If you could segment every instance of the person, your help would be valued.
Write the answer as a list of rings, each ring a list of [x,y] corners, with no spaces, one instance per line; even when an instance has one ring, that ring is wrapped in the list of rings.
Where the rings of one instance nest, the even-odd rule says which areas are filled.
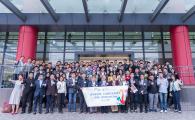
[[[84,96],[82,90],[83,88],[88,86],[88,81],[86,77],[86,74],[84,73],[83,72],[82,76],[79,76],[78,81],[78,85],[79,89],[78,90],[79,102],[80,106],[79,104],[80,108],[80,113],[84,113],[83,112],[87,113],[87,107],[86,102],[84,98]]]
[[[129,85],[130,87],[130,95],[129,93],[130,97],[130,112],[137,112],[138,97],[138,91],[139,81],[138,80],[134,78],[134,74],[133,71],[130,75]]]
[[[24,65],[25,78],[28,78],[28,73],[29,75],[30,71],[32,71],[33,66],[31,58],[28,58],[27,63],[24,64]]]
[[[66,84],[65,77],[64,76],[60,76],[60,78],[58,82],[57,83],[57,90],[58,96],[57,94],[58,102],[58,111],[59,113],[63,113],[63,108],[62,110],[64,103],[66,94],[67,94],[66,88]]]
[[[23,83],[21,84],[24,84],[24,88],[22,96],[22,110],[21,114],[25,113],[26,112],[25,108],[26,110],[26,103],[28,102],[29,104],[28,109],[28,113],[31,113],[32,111],[33,101],[34,89],[35,85],[34,81],[33,74],[31,71],[28,76],[28,79],[25,79]]]
[[[118,86],[119,84],[119,82],[116,75],[113,75],[113,79],[112,86]],[[111,110],[113,113],[117,113],[118,111],[118,106],[116,104],[115,106],[111,106]]]
[[[12,115],[17,114],[19,109],[19,106],[22,94],[23,88],[23,83],[22,85],[23,81],[23,78],[24,80],[23,74],[19,74],[18,76],[18,80],[12,80],[10,79],[9,81],[15,84],[14,88],[12,92],[9,100],[9,104],[12,106],[12,110],[11,111]]]
[[[145,107],[145,113],[149,112],[148,111],[148,107],[147,109],[148,105],[148,100],[147,102],[148,98],[148,90],[147,92],[148,86],[148,82],[145,78],[144,80],[144,74],[141,74],[140,77],[139,86],[138,90],[139,92],[140,106],[140,113],[144,112],[143,111],[143,103]]]
[[[180,95],[181,87],[183,84],[182,80],[180,80],[178,75],[171,75],[172,82],[170,84],[170,91],[173,96],[174,106],[174,111],[177,112],[181,113],[181,108],[180,99]]]
[[[89,76],[88,88],[89,87],[98,87],[98,82],[96,80],[96,76],[95,75],[93,76]],[[90,114],[93,113],[97,112],[97,107],[90,107],[89,110]]]
[[[42,114],[42,107],[43,97],[45,97],[45,91],[46,83],[43,77],[43,74],[39,74],[39,76],[37,80],[35,81],[35,85],[34,100],[34,105],[33,110],[34,108],[34,113],[32,114],[36,114],[37,110],[37,104],[39,104],[39,113]]]
[[[101,79],[100,83],[99,83],[101,87],[105,87],[108,86],[109,83],[106,81],[106,77],[107,76],[103,75],[102,74]],[[101,106],[101,113],[108,113],[108,106]],[[113,80],[112,79],[112,81],[113,81]]]
[[[154,75],[150,74],[152,75],[149,75],[149,79],[148,83],[149,83],[148,87],[149,99],[149,112],[153,112],[151,111],[157,112],[157,108],[158,98],[158,90],[157,79],[154,78]]]
[[[68,111],[71,112],[76,112],[76,104],[77,90],[77,80],[75,72],[72,72],[71,75],[71,79],[70,77],[67,81],[68,93],[68,100],[69,98],[68,103]]]
[[[159,76],[157,80],[157,84],[159,87],[160,101],[160,108],[161,108],[160,112],[162,113],[163,112],[167,112],[167,95],[168,89],[167,91],[168,87],[168,84],[169,86],[168,81],[165,77],[164,79],[163,75],[161,71],[159,74]]]
[[[55,84],[57,84],[55,80],[55,76],[56,75],[52,74],[50,75],[50,79],[46,81],[46,110],[45,114],[50,113],[48,112],[53,113],[54,105],[54,100],[56,95],[57,97],[57,85]]]

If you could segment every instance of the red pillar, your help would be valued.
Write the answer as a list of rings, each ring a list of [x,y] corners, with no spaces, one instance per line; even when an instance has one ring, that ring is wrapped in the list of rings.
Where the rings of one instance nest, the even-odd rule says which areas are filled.
[[[184,82],[185,85],[191,85],[195,83],[194,76],[193,66],[192,61],[192,54],[190,44],[189,33],[188,26],[172,26],[170,29],[171,40],[172,54],[173,58],[173,62],[176,72],[178,72],[180,76],[180,77]]]
[[[16,60],[19,60],[21,56],[24,56],[25,57],[24,62],[25,60],[25,63],[28,58],[35,59],[36,57],[37,40],[38,30],[36,27],[32,26],[20,26],[19,31],[18,44],[17,51]]]

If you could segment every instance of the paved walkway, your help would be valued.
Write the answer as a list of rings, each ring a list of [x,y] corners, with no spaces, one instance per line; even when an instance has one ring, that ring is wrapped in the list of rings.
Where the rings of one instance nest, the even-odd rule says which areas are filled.
[[[57,113],[49,114],[35,114],[37,115],[31,114],[21,114],[13,115],[6,113],[0,113],[0,120],[195,120],[195,111],[185,111],[181,113],[182,114],[172,112],[164,113],[146,113],[148,114],[142,113],[113,113],[103,114],[99,113],[93,114],[85,114],[73,113],[65,112],[62,114]]]

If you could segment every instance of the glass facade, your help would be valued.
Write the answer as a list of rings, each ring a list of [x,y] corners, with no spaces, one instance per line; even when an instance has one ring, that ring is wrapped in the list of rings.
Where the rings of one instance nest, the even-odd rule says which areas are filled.
[[[121,31],[121,32],[38,32],[37,48],[36,57],[37,55],[37,60],[42,61],[50,61],[54,63],[59,60],[62,61],[74,61],[78,60],[78,55],[81,53],[91,54],[96,52],[101,53],[107,54],[116,52],[120,54],[124,53],[128,53],[131,55],[131,59],[136,59],[134,60],[142,59],[150,61],[155,61],[161,63],[167,61],[172,62],[172,54],[171,47],[170,36],[169,32],[126,32]],[[18,32],[0,32],[0,64],[13,64],[15,60],[17,48]],[[195,36],[194,32],[190,32],[191,46],[193,54],[193,61],[195,61]]]

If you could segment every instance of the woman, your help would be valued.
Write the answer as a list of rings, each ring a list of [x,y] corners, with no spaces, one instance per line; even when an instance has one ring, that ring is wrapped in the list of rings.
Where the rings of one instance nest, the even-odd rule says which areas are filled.
[[[180,80],[178,75],[174,76],[175,75],[171,75],[172,82],[170,84],[170,91],[172,94],[173,95],[174,107],[175,110],[173,111],[181,113],[181,110],[180,97],[181,86],[183,85],[183,82]]]
[[[13,105],[12,106],[12,112],[11,110],[12,115],[15,114],[17,114],[19,109],[19,106],[22,94],[23,89],[23,85],[22,82],[23,84],[23,79],[24,79],[22,74],[19,74],[18,79],[19,80],[12,80],[10,79],[9,81],[15,84],[14,88],[12,92],[9,100],[9,104]]]
[[[58,97],[57,95],[58,99],[58,109],[59,113],[63,113],[63,110],[62,110],[64,103],[65,97],[67,92],[66,89],[66,81],[64,81],[64,77],[62,76],[60,76],[60,78],[58,82],[57,83],[57,89]]]

